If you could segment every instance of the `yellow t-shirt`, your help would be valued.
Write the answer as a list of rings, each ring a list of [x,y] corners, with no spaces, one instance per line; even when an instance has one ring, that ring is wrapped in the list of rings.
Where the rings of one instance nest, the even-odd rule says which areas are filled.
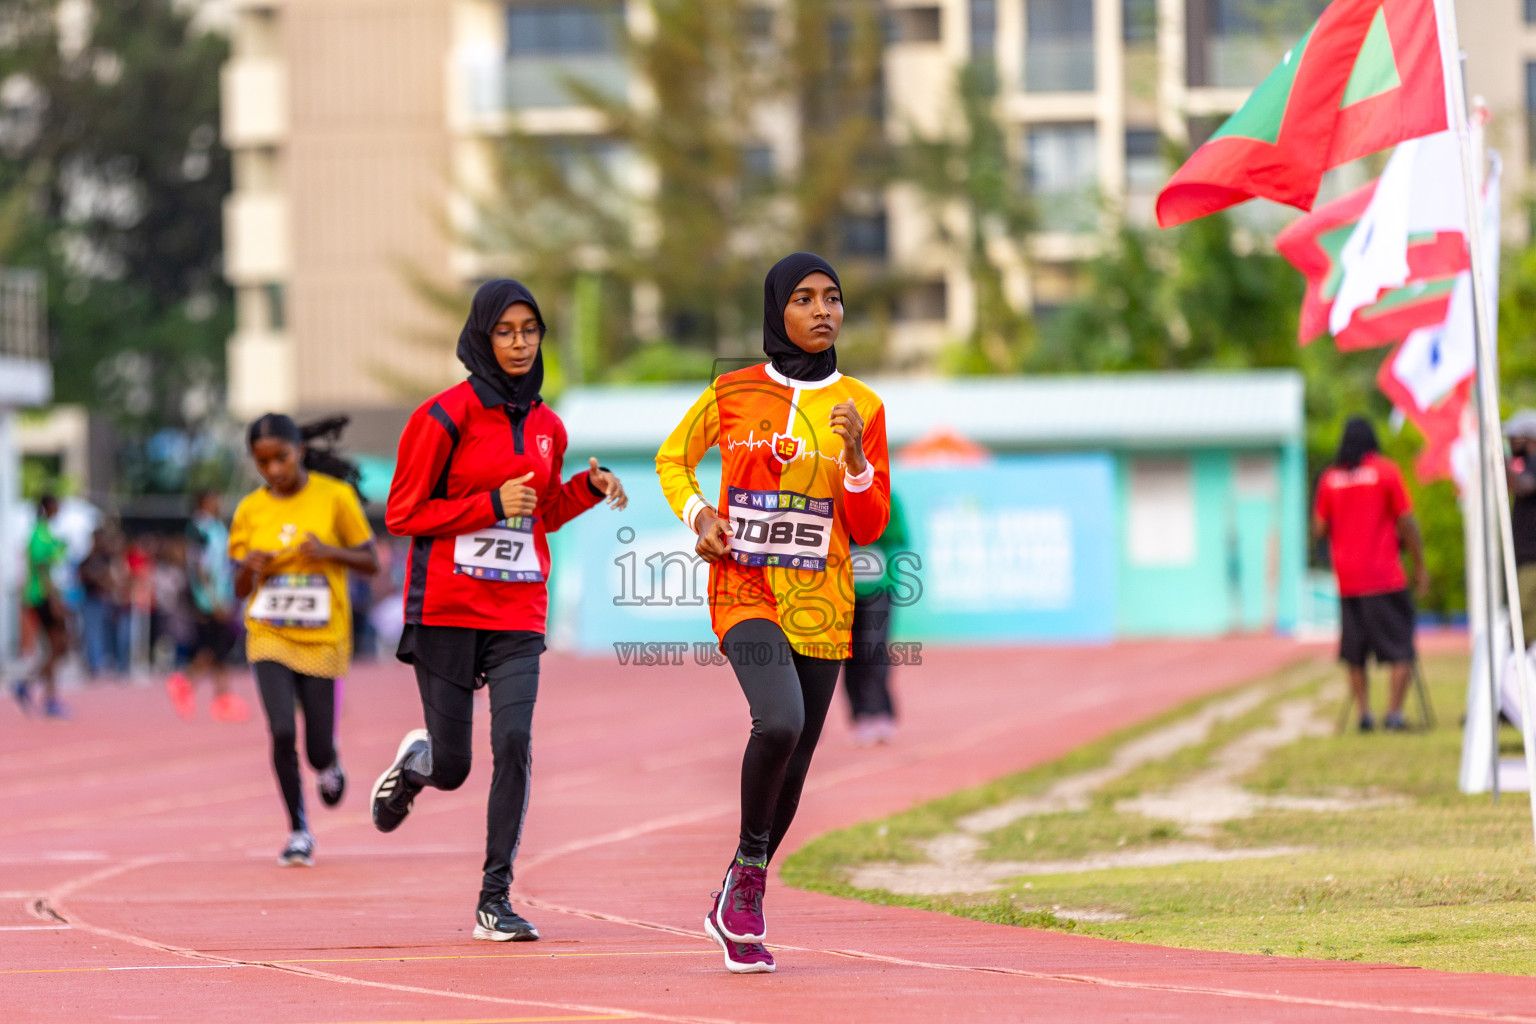
[[[350,663],[352,626],[345,567],[334,562],[311,559],[300,555],[297,550],[311,532],[324,545],[352,548],[373,540],[373,533],[352,487],[334,478],[311,471],[307,484],[293,496],[279,498],[264,487],[246,496],[237,507],[230,529],[229,555],[238,562],[254,549],[275,553],[246,608],[247,661],[273,660],[303,674],[332,679],[345,675]]]

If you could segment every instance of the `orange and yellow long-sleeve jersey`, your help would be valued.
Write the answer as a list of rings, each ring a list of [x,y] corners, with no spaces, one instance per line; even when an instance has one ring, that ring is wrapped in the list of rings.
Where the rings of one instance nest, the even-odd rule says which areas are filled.
[[[891,509],[885,411],[880,398],[861,381],[836,373],[820,381],[804,382],[786,378],[767,363],[722,375],[703,393],[660,448],[655,463],[669,505],[691,529],[701,508],[711,505],[701,492],[694,469],[711,447],[721,448],[722,487],[715,510],[731,522],[730,558],[711,566],[709,584],[712,629],[721,640],[735,624],[756,617],[779,623],[796,652],[817,658],[848,658],[855,587],[849,563],[849,544],[871,544],[885,531]],[[843,461],[844,442],[828,425],[833,407],[851,399],[865,424],[862,442],[867,467],[858,477],[850,476]]]

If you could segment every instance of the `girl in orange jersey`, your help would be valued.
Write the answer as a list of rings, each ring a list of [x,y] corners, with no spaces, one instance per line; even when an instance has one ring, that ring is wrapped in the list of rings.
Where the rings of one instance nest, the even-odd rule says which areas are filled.
[[[742,766],[740,842],[705,924],[733,973],[772,972],[775,961],[764,947],[766,867],[792,821],[843,659],[849,656],[854,593],[849,560],[849,544],[869,544],[882,535],[889,517],[889,477],[884,408],[878,396],[864,384],[837,371],[834,345],[844,316],[840,286],[835,270],[818,255],[797,252],[776,263],[765,280],[764,349],[771,362],[722,375],[702,394],[663,445],[656,460],[661,485],[675,513],[698,534],[696,551],[711,563],[709,592],[712,626],[748,700],[753,723]],[[708,449],[720,446],[723,484],[716,505],[701,493],[694,469]]]

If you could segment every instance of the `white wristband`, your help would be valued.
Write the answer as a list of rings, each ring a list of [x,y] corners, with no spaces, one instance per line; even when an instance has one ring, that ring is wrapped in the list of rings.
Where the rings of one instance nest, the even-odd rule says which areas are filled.
[[[708,507],[707,503],[697,494],[693,494],[685,505],[682,517],[683,521],[689,528],[697,533],[696,522],[700,509]]]
[[[855,493],[867,490],[871,485],[874,479],[874,468],[872,463],[866,460],[866,468],[856,476],[848,473],[845,468],[844,491]]]

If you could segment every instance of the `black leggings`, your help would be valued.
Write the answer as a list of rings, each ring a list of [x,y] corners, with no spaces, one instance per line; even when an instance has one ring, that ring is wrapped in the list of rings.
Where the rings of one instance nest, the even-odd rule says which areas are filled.
[[[273,764],[292,830],[307,830],[296,744],[297,732],[295,716],[295,704],[302,708],[305,722],[305,745],[308,762],[317,771],[325,771],[337,761],[334,740],[335,718],[335,680],[299,674],[287,666],[273,661],[257,661],[253,668],[270,729]]]
[[[464,783],[471,769],[474,681],[482,677],[490,692],[493,771],[487,808],[487,837],[481,897],[507,895],[529,800],[531,771],[531,727],[539,680],[539,655],[543,649],[542,633],[463,630],[463,642],[472,654],[473,675],[458,681],[432,670],[418,657],[414,665],[430,740],[430,752],[406,762],[406,776],[413,784],[453,791]]]
[[[856,597],[852,627],[852,655],[845,665],[844,682],[852,716],[855,721],[882,716],[894,717],[895,712],[889,686],[890,662],[888,646],[891,599],[883,589],[871,595]]]
[[[749,704],[753,725],[742,763],[741,788],[741,824],[737,856],[752,863],[770,860],[784,838],[796,812],[806,776],[834,694],[841,661],[809,657],[793,652],[780,625],[766,619],[749,619],[731,628],[721,642]]]

